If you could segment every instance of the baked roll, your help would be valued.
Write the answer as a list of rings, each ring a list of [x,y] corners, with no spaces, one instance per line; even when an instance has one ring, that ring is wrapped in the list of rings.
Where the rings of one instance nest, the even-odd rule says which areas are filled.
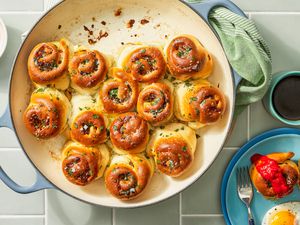
[[[173,114],[173,106],[174,102],[173,93],[173,85],[169,82],[163,82],[157,83],[153,83],[150,85],[145,87],[140,93],[138,98],[137,107],[137,111],[140,116],[144,119],[149,122],[154,126],[157,126],[169,121]]]
[[[103,85],[99,94],[100,98],[100,103],[104,109],[107,113],[122,113],[126,112],[131,111],[135,108],[138,96],[139,90],[138,83],[134,79],[131,74],[125,72],[119,68],[113,68],[111,71],[111,78],[105,81]]]
[[[211,124],[216,122],[221,118],[224,113],[226,109],[226,102],[225,97],[221,90],[217,88],[212,86],[208,81],[199,79],[201,80],[189,81],[183,82],[177,85],[175,92],[175,116],[180,120],[184,121],[189,122],[188,125],[194,129],[198,129],[208,124]]]
[[[108,149],[105,144],[100,145],[96,147],[88,147],[75,142],[68,142],[64,148],[62,154],[62,169],[65,176],[70,182],[77,185],[84,186],[101,177],[102,177],[110,158],[110,154]]]
[[[26,127],[31,134],[38,138],[45,139],[53,137],[63,132],[67,125],[67,120],[70,114],[71,110],[71,106],[69,101],[65,95],[59,91],[55,89],[49,88],[39,88],[34,91],[31,96],[29,104],[23,115],[23,120]]]
[[[115,118],[112,122],[110,126],[110,139],[113,146],[113,150],[119,154],[138,153],[144,151],[148,142],[149,136],[149,128],[147,122],[135,113],[132,112],[122,114]]]
[[[103,143],[107,140],[107,136],[106,127],[108,122],[105,116],[101,112],[97,106],[96,99],[88,95],[74,95],[71,101],[73,107],[72,112],[70,123],[70,135],[72,140],[80,143],[86,146],[94,146]]]
[[[90,50],[83,47],[78,47],[80,48],[76,49],[70,60],[69,67],[69,71],[71,79],[71,86],[78,92],[82,94],[94,94],[100,86],[101,82],[103,82],[105,78],[109,68],[110,64],[109,59],[103,54],[96,50]]]
[[[163,54],[159,47],[142,45],[133,45],[131,46],[126,46],[120,55],[118,62],[118,66],[122,68],[127,72],[132,74],[137,81],[144,83],[150,83],[155,82],[162,78],[166,71],[166,64],[164,59]]]
[[[252,165],[250,169],[250,177],[257,191],[261,194],[266,198],[275,199],[281,198],[289,194],[293,191],[293,187],[298,183],[300,174],[299,169],[293,161],[289,160],[294,156],[294,152],[277,152],[266,155],[255,154],[251,158]]]
[[[154,157],[157,169],[163,173],[169,176],[173,177],[177,177],[184,173],[189,168],[192,163],[194,159],[194,155],[196,148],[196,135],[194,130],[183,124],[179,123],[170,123],[165,128],[156,130],[151,138],[149,143],[147,147],[147,154]]]
[[[105,173],[105,184],[108,191],[115,197],[122,200],[129,200],[134,198],[140,195],[145,189],[149,183],[154,171],[154,166],[150,159],[148,159],[141,155],[115,155],[112,159],[110,165],[107,169]]]
[[[61,39],[60,41],[41,43],[35,46],[31,52],[28,59],[28,71],[30,78],[36,87],[50,86],[58,89],[63,90],[67,89],[69,85],[68,68],[69,58],[69,44],[65,39]]]
[[[170,71],[171,75],[180,80],[186,80],[190,78],[195,79],[203,78],[207,78],[212,72],[213,68],[213,60],[210,54],[203,46],[194,36],[190,35],[183,34],[175,37],[167,44],[164,50],[169,71]]]

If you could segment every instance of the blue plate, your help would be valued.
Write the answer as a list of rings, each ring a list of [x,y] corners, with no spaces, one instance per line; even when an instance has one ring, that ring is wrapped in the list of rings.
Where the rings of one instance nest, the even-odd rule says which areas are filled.
[[[236,168],[240,166],[251,166],[250,158],[254,153],[267,154],[273,152],[278,152],[291,151],[295,153],[295,155],[292,160],[297,161],[300,159],[300,130],[292,128],[280,128],[278,129],[270,130],[255,137],[245,144],[234,156],[230,162],[226,170],[222,180],[221,193],[221,202],[222,210],[224,214],[224,218],[227,224],[228,225],[241,225],[243,220],[243,224],[247,224],[247,211],[245,206],[238,197],[236,185],[237,185],[236,178]],[[274,201],[270,200],[266,200],[263,196],[258,193],[254,187],[254,194],[251,206],[254,216],[255,222],[257,225],[261,224],[263,218],[266,212],[273,206],[289,201],[300,201],[300,193],[299,188],[295,186],[293,193],[279,200]]]

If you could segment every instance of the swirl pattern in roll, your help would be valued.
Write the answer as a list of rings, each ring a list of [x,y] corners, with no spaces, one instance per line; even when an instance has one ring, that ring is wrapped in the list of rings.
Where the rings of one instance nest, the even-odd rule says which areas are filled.
[[[135,198],[141,194],[145,189],[148,185],[153,174],[154,170],[153,165],[150,159],[148,159],[141,155],[117,155],[112,158],[111,163],[105,173],[105,182],[107,190],[115,197],[122,200],[129,200]]]
[[[175,114],[177,118],[183,121],[187,121],[192,128],[197,129],[208,124],[215,123],[221,118],[224,113],[226,109],[226,100],[224,95],[220,89],[212,86],[208,81],[204,80],[194,80],[196,81],[181,82],[177,87],[175,93],[176,100],[175,105]]]
[[[191,165],[194,159],[194,154],[196,147],[196,135],[194,130],[183,124],[179,123],[170,123],[165,128],[156,130],[151,138],[147,148],[147,152],[149,156],[154,156],[156,164],[158,170],[167,175],[173,177],[177,177],[183,174]]]
[[[137,110],[139,115],[144,119],[152,124],[152,125],[157,126],[168,121],[172,117],[173,113],[173,87],[171,83],[163,82],[165,83],[154,83],[146,87],[140,92],[137,104]]]
[[[180,80],[186,80],[190,78],[196,79],[200,78],[204,78],[208,77],[211,73],[213,69],[213,61],[211,56],[209,53],[195,37],[191,35],[181,35],[173,38],[170,42],[165,48],[165,52],[167,64],[170,72],[174,77]]]
[[[137,153],[144,151],[146,147],[149,137],[149,128],[147,122],[135,113],[132,112],[122,114],[115,118],[115,120],[111,123],[110,128],[110,138],[113,145],[113,150],[120,154]]]
[[[290,160],[295,154],[292,152],[274,152],[276,153],[271,153],[265,156],[258,154],[254,154],[251,158],[252,165],[250,169],[250,177],[255,187],[261,195],[262,194],[265,198],[272,199],[276,199],[281,198],[291,193],[292,193],[294,187],[298,182],[300,178],[300,173],[296,163]]]
[[[94,94],[99,87],[102,81],[104,80],[107,73],[109,64],[108,61],[103,54],[96,50],[89,50],[82,47],[75,51],[69,64],[69,71],[71,78],[71,83],[72,87],[80,93]]]
[[[63,132],[67,125],[67,120],[70,114],[71,108],[70,102],[64,94],[55,89],[49,88],[39,88],[32,93],[30,100],[30,102],[23,115],[23,120],[26,127],[29,131],[33,135],[38,138],[45,139],[53,137]]]
[[[137,81],[144,83],[150,83],[155,82],[162,78],[166,71],[166,64],[163,55],[162,51],[157,47],[151,46],[130,46],[125,48],[121,54],[119,58],[119,66],[123,68],[127,72],[132,74]]]
[[[75,142],[68,142],[64,148],[62,154],[62,169],[65,176],[70,182],[77,185],[84,186],[101,177],[102,177],[110,158],[110,155],[106,145],[103,144],[96,147],[88,147]]]
[[[67,89],[69,85],[68,71],[69,55],[69,47],[67,41],[62,39],[58,42],[53,42],[41,43],[35,46],[32,50],[29,56],[28,61],[28,72],[31,79],[36,86],[51,86],[63,90]]]
[[[77,116],[72,123],[71,128],[71,138],[76,141],[77,141],[86,146],[94,146],[101,143],[105,142],[107,137],[106,134],[106,128],[105,121],[103,116],[100,112],[93,110],[86,110],[88,111],[84,111],[78,115]]]
[[[104,82],[100,92],[100,102],[102,103],[104,110],[108,113],[122,113],[126,112],[131,111],[135,108],[138,96],[139,91],[138,82],[133,79],[132,75],[125,72],[121,69],[117,68],[113,68],[111,71],[111,78]]]

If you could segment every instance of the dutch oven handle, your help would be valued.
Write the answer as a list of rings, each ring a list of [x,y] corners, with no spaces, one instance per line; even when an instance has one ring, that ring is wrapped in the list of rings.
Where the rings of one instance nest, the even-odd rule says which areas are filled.
[[[199,14],[206,22],[214,32],[218,38],[218,34],[215,31],[213,27],[211,25],[208,18],[209,18],[209,14],[212,9],[216,7],[224,7],[230,10],[235,13],[244,17],[247,17],[242,10],[229,0],[207,0],[203,1],[199,0],[195,0],[194,2],[188,2],[185,0],[185,2]],[[236,88],[242,79],[242,77],[233,69],[232,68],[232,72],[234,76],[234,82]]]
[[[44,189],[48,189],[53,188],[55,187],[48,181],[37,171],[36,172],[36,180],[34,184],[30,186],[22,186],[14,182],[6,173],[2,168],[0,164],[0,179],[10,188],[16,192],[24,194],[30,193]],[[6,127],[11,129],[14,130],[13,127],[11,120],[10,111],[8,106],[7,106],[4,112],[0,117],[0,128],[2,127]]]

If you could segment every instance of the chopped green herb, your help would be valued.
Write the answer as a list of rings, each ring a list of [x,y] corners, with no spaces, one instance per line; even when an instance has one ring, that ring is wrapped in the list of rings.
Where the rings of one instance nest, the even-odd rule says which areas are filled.
[[[82,111],[84,109],[80,107],[79,106],[79,110]]]
[[[185,153],[187,150],[187,146],[183,146],[182,149]]]
[[[153,99],[155,100],[151,102],[151,106],[154,106],[158,104],[161,100],[161,98],[155,98],[157,99]]]
[[[99,119],[101,117],[97,114],[93,114],[93,118],[95,119]]]
[[[203,100],[200,104],[201,108],[204,104],[205,106],[206,101],[206,100],[207,99]]]
[[[36,93],[40,92],[44,92],[45,88],[39,88],[35,91]]]
[[[78,128],[78,124],[76,123],[74,123],[74,127],[77,129]]]
[[[197,97],[191,97],[190,100],[190,102],[195,101],[199,100],[198,99]]]
[[[109,96],[112,98],[117,98],[118,96],[118,88],[116,88],[109,91]]]
[[[92,102],[95,103],[96,103],[96,99],[94,98],[92,98]]]
[[[140,51],[143,55],[146,51],[146,49],[141,49],[141,51]]]
[[[175,132],[178,132],[179,130],[180,129],[175,129]]]
[[[114,132],[115,131],[119,130],[118,129],[118,128],[115,124],[113,127]]]
[[[184,130],[184,126],[183,127],[182,125],[181,130]]]
[[[101,132],[104,128],[104,126],[101,126],[99,128]]]

